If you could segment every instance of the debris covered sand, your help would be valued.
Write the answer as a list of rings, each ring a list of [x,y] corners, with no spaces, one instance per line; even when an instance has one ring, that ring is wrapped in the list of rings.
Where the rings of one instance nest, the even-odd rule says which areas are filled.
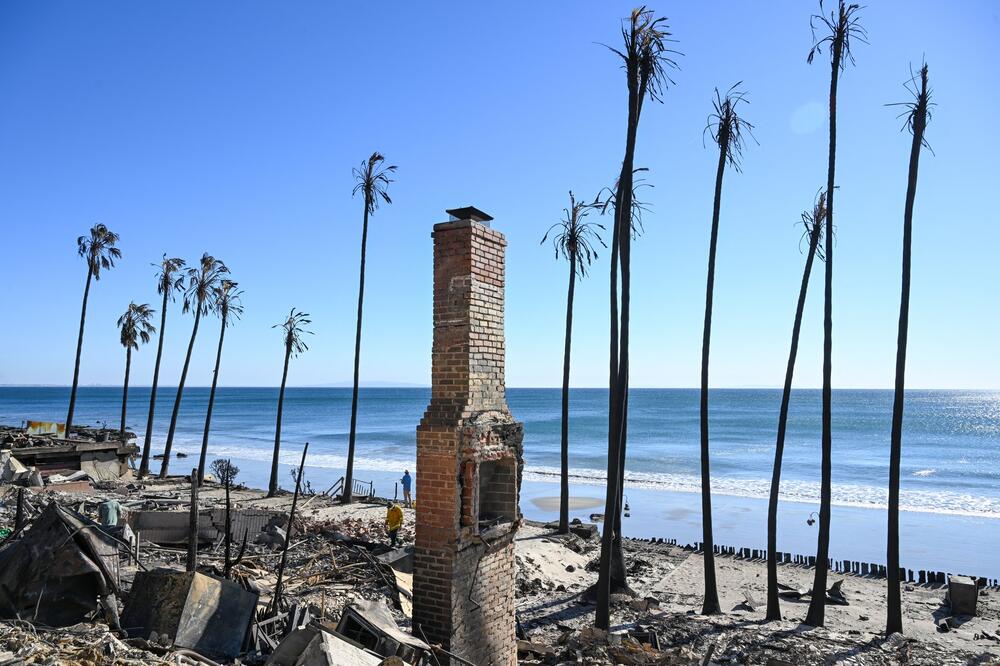
[[[630,541],[625,544],[629,582],[636,595],[614,595],[611,634],[592,629],[594,608],[586,593],[595,582],[599,540],[589,526],[575,525],[577,533],[563,536],[541,525],[526,522],[518,530],[516,552],[519,661],[525,664],[902,664],[1000,664],[1000,592],[993,588],[980,591],[976,617],[952,616],[942,586],[907,585],[903,597],[908,636],[882,637],[884,579],[845,575],[840,586],[848,606],[829,606],[827,629],[812,629],[800,625],[808,600],[782,600],[785,621],[762,623],[766,570],[763,561],[721,557],[717,562],[724,615],[701,617],[701,554],[670,544]],[[97,599],[70,625],[52,629],[25,617],[0,621],[0,664],[213,663],[261,664],[294,648],[300,663],[314,663],[311,656],[343,650],[359,663],[383,663],[362,641],[384,650],[391,631],[411,636],[412,555],[404,548],[393,551],[386,546],[384,502],[361,502],[345,507],[320,494],[300,497],[293,529],[287,527],[290,493],[264,499],[262,491],[232,489],[234,557],[247,531],[247,542],[230,578],[255,601],[246,634],[235,636],[236,654],[205,654],[207,643],[191,642],[201,649],[182,646],[181,631],[143,633],[129,627],[133,582],[155,570],[185,571],[186,544],[169,543],[171,530],[148,527],[122,536],[112,582],[121,589],[115,612],[122,612],[122,633],[115,631]],[[188,514],[189,483],[181,478],[166,481],[122,482],[86,492],[25,491],[27,520],[40,521],[51,501],[85,520],[97,520],[101,503],[113,498],[120,503],[130,523],[151,512],[166,514],[166,522]],[[221,579],[225,554],[217,519],[225,493],[214,483],[200,490],[198,574],[209,581]],[[813,576],[808,566],[782,565],[780,580],[793,590],[806,590]],[[389,641],[413,663],[436,663],[417,635],[411,648]],[[6,487],[0,508],[5,526],[13,524],[18,488]],[[279,610],[271,608],[284,541],[289,540]],[[356,632],[353,640],[339,640],[338,620],[373,617],[369,635],[357,620],[341,629]],[[412,545],[414,512],[407,508],[401,542]],[[167,540],[159,545],[146,537]],[[137,536],[139,563],[134,559]]]

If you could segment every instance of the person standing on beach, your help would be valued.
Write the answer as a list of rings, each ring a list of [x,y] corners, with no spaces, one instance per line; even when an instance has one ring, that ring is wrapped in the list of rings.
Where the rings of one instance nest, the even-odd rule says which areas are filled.
[[[404,506],[407,508],[411,508],[412,503],[411,494],[412,478],[408,470],[404,470],[404,474],[400,481],[402,485],[404,499]]]
[[[390,542],[390,547],[396,548],[398,533],[403,523],[403,512],[398,503],[391,502],[388,509],[385,522]]]

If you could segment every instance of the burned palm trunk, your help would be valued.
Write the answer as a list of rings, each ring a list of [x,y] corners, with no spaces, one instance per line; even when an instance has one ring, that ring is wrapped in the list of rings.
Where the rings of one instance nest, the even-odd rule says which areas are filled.
[[[917,182],[920,150],[925,145],[924,134],[928,117],[929,96],[927,64],[920,69],[920,86],[916,100],[910,108],[908,123],[913,135],[910,156],[904,214],[904,225],[900,308],[898,330],[896,368],[892,419],[888,508],[887,561],[887,595],[888,605],[886,633],[903,632],[902,619],[899,556],[899,494],[903,417],[905,394],[905,370],[908,333],[913,211]]]
[[[797,303],[780,409],[776,440],[775,455],[769,498],[767,537],[768,541],[767,566],[768,571],[766,620],[780,620],[781,616],[777,577],[777,514],[783,453],[794,371],[797,353],[802,320],[810,276],[822,231],[824,221],[821,214],[825,209],[825,196],[821,193],[818,205],[813,216],[806,221],[807,225],[811,223],[809,246]]]

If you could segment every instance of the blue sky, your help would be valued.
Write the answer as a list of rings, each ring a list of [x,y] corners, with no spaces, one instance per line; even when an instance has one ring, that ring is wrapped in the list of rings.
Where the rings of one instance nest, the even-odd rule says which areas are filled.
[[[566,205],[568,189],[588,198],[614,179],[623,153],[626,88],[618,62],[600,43],[617,44],[619,21],[631,7],[621,2],[490,3],[36,2],[13,0],[0,5],[0,217],[5,241],[0,336],[0,383],[70,383],[85,265],[75,254],[75,238],[99,220],[121,235],[122,261],[92,289],[81,383],[119,383],[124,358],[114,323],[131,299],[158,307],[151,264],[165,252],[194,261],[206,250],[225,260],[245,292],[246,316],[227,336],[222,385],[274,385],[281,378],[281,334],[271,328],[293,305],[314,315],[310,350],[292,363],[290,385],[342,382],[351,377],[361,203],[351,197],[351,169],[376,149],[399,167],[390,205],[377,211],[370,230],[362,374],[369,381],[428,383],[431,333],[431,228],[450,207],[473,204],[493,214],[509,241],[507,307],[508,385],[553,386],[560,384],[566,270],[538,240]],[[727,173],[722,211],[712,357],[714,387],[780,386],[802,263],[795,223],[826,178],[828,61],[806,65],[813,2],[662,3],[653,8],[667,15],[683,56],[663,104],[645,105],[636,163],[649,168],[651,210],[633,256],[633,386],[697,386],[715,153],[701,142],[713,91],[742,80],[752,102],[744,111],[760,144],[748,147],[742,174]],[[861,13],[872,43],[856,45],[857,66],[847,69],[840,87],[833,383],[839,387],[889,387],[893,380],[903,208],[909,142],[888,102],[905,100],[909,68],[926,56],[938,105],[927,135],[937,155],[923,154],[916,205],[908,386],[947,388],[1000,388],[997,189],[1000,140],[989,118],[1000,105],[995,65],[1000,59],[1000,6],[992,2],[933,3],[877,0]],[[573,382],[580,387],[606,383],[607,265],[604,252],[578,291]],[[818,386],[821,367],[821,274],[817,271],[804,325],[796,385]],[[162,384],[175,384],[192,321],[175,305],[168,329]],[[209,319],[198,341],[189,384],[209,383],[218,323]],[[133,382],[148,385],[155,349],[152,344],[134,356]]]

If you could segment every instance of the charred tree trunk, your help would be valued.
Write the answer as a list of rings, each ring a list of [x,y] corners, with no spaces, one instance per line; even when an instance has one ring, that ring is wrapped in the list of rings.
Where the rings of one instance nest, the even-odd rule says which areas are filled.
[[[286,351],[277,409],[275,440],[268,491],[267,497],[272,497],[276,495],[278,488],[278,473],[280,449],[281,427],[285,389],[288,371],[289,362],[292,350],[290,345],[286,345]]]
[[[573,307],[577,266],[577,257],[573,252],[570,256],[570,269],[568,286],[562,392],[561,433],[561,446],[560,450],[561,460],[560,511],[558,533],[565,534],[569,532],[569,398]]]
[[[125,440],[126,420],[130,370],[132,351],[131,345],[126,348],[126,362],[123,386],[123,392],[119,435],[119,442],[124,446]]]
[[[168,297],[170,292],[169,284],[164,290],[161,307],[161,316],[158,343],[150,394],[150,401],[140,465],[138,473],[139,478],[143,478],[148,475],[154,419],[160,367],[162,356],[165,333],[165,325],[167,313]]]
[[[164,456],[158,478],[166,478],[168,471],[172,446],[188,371],[199,326],[202,308],[200,301],[196,306],[194,323],[175,399],[164,450]]]
[[[229,474],[225,475],[225,508],[224,525],[225,529],[224,542],[224,569],[223,573],[224,577],[228,579],[233,565],[231,558],[231,546],[232,542],[231,533],[231,502],[230,497],[231,479]]]
[[[777,514],[783,451],[793,379],[803,313],[806,300],[808,285],[822,227],[822,221],[815,220],[810,235],[809,247],[799,293],[794,321],[789,354],[780,408],[775,451],[775,457],[769,496],[767,536],[768,542],[768,553],[767,610],[765,620],[769,621],[781,619],[777,580]]]
[[[191,572],[196,571],[197,565],[197,556],[199,532],[198,487],[197,476],[198,471],[196,467],[191,473],[191,494],[189,520],[188,547],[186,566],[186,571]]]
[[[832,294],[833,268],[833,228],[836,152],[836,118],[837,90],[843,46],[843,40],[835,39],[833,43],[832,68],[829,98],[829,145],[825,250],[824,339],[823,371],[822,388],[821,491],[815,574],[810,604],[805,623],[814,626],[824,626],[828,569],[832,483]]]
[[[366,257],[366,245],[368,226],[368,219],[372,193],[366,190],[365,195],[365,207],[361,248],[360,268],[355,350],[351,419],[349,437],[349,443],[344,485],[345,491],[342,496],[342,502],[349,505],[353,500],[353,470],[356,442],[356,433],[359,392],[360,353],[361,347]]]
[[[207,409],[203,438],[200,454],[198,472],[198,485],[203,484],[205,475],[207,451],[211,421],[212,417],[219,373],[225,333],[227,325],[226,317],[224,314],[221,320],[221,327],[212,381]]]
[[[65,436],[68,439],[71,435],[71,427],[73,421],[78,383],[86,316],[87,306],[93,274],[93,268],[88,266],[88,270],[83,299],[81,312],[77,347],[75,356],[74,371],[68,410],[66,421]]]
[[[288,548],[292,537],[296,507],[300,491],[301,482],[304,470],[304,465],[309,445],[307,441],[304,447],[300,463],[296,477],[296,483],[293,496],[286,533],[285,543],[282,549],[281,557],[278,569],[273,601],[272,600],[274,610],[277,611],[280,603],[283,590],[283,575],[286,563]]]
[[[913,208],[917,183],[919,159],[927,117],[928,92],[927,87],[927,68],[925,64],[921,70],[921,87],[911,121],[913,136],[909,165],[904,217],[900,312],[899,317],[891,438],[887,549],[887,635],[903,631],[902,618],[899,567],[899,494],[905,379],[905,368],[908,332]]]
[[[712,520],[709,423],[709,366],[715,271],[722,186],[729,146],[729,128],[723,124],[719,130],[718,142],[720,150],[715,187],[708,266],[701,366],[700,417],[700,460],[703,540],[704,586],[703,614],[717,614],[721,612],[718,595],[714,555],[714,538]]]

